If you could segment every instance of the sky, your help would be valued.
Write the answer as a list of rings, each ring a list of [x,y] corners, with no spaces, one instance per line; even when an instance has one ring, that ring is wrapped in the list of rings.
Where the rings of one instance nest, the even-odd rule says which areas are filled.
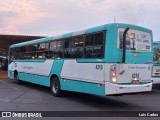
[[[153,37],[154,41],[160,40],[160,0],[0,0],[0,34],[24,35],[47,36],[53,36],[62,34],[70,32],[77,31],[92,27],[110,23],[113,23],[115,18],[115,22],[120,23],[125,23],[132,24],[144,27],[151,29],[153,33]]]

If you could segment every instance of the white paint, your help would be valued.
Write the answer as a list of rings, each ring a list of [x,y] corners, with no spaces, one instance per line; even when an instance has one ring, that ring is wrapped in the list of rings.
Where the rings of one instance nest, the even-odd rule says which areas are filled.
[[[72,36],[75,36],[85,34],[86,30],[82,30],[80,31],[74,32]]]
[[[123,85],[113,84],[109,82],[106,82],[105,85],[105,95],[112,95],[116,94],[131,93],[146,92],[151,91],[152,87],[152,83],[145,84],[141,85],[142,84],[136,85],[138,84],[132,85]]]
[[[160,84],[160,78],[151,78],[153,84]]]
[[[54,36],[53,38],[54,40],[62,38],[62,35],[57,35],[59,36]]]
[[[9,70],[13,71],[16,70],[19,72],[22,72],[27,73],[40,75],[49,76],[52,66],[54,60],[47,60],[44,62],[12,62],[9,66]]]
[[[89,82],[100,83],[104,83],[104,77],[105,67],[105,63],[79,63],[75,60],[64,60],[64,62],[61,74],[61,78],[76,80],[84,81]],[[102,65],[103,67],[103,69],[102,70],[98,70],[96,69],[96,65]]]
[[[131,83],[132,79],[133,81],[132,75],[135,74],[139,74],[140,83],[141,82],[151,82],[151,77],[152,65],[150,64],[118,64],[116,65],[117,71],[117,77],[118,83]],[[124,71],[124,72],[122,75],[121,72]]]

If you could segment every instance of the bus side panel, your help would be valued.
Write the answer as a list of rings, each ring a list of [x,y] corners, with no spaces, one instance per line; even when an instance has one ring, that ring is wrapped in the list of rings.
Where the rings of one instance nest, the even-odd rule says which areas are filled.
[[[104,78],[104,63],[79,63],[75,60],[65,60],[63,66],[61,74],[61,77],[62,79],[60,83],[61,83],[61,89],[63,90],[79,92],[94,94],[101,95],[105,95]],[[96,67],[97,64],[97,69]]]
[[[57,59],[58,60],[54,60],[54,62],[52,66],[52,68],[50,74],[50,79],[52,75],[54,75],[58,76],[58,77],[60,81],[60,85],[61,83],[61,77],[60,76],[62,68],[64,61],[65,60],[61,60]],[[50,85],[49,84],[49,86],[50,86]]]
[[[14,71],[17,71],[19,76],[19,79],[25,81],[38,84],[46,86],[50,86],[50,75],[49,77],[53,64],[54,60],[30,60],[26,61],[24,60],[22,61],[16,61],[12,62],[9,66],[9,76],[10,78],[14,78]]]
[[[100,86],[100,85],[96,83],[82,82],[84,81],[69,80],[68,79],[66,80],[61,81],[61,89],[64,90],[78,92],[93,94],[105,96],[105,87],[104,85]]]
[[[49,87],[50,85],[50,78],[46,76],[36,75],[33,74],[19,73],[19,79],[25,81],[37,84]]]
[[[80,63],[77,61],[73,59],[74,60],[65,60],[63,66],[62,70],[61,75],[62,78],[67,79],[81,81],[87,82],[100,83],[104,83],[104,77],[105,67],[105,63]]]

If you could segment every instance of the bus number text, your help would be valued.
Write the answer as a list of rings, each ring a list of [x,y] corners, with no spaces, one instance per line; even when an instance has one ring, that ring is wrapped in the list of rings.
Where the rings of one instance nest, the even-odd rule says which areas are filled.
[[[133,73],[132,76],[132,78],[139,78],[139,73]]]
[[[103,69],[103,65],[96,65],[96,69],[98,70],[102,70]]]

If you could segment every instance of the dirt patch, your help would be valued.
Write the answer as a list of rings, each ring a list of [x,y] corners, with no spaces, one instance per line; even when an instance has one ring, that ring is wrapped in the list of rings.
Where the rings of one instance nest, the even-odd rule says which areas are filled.
[[[8,78],[8,71],[4,71],[0,70],[0,79]]]

